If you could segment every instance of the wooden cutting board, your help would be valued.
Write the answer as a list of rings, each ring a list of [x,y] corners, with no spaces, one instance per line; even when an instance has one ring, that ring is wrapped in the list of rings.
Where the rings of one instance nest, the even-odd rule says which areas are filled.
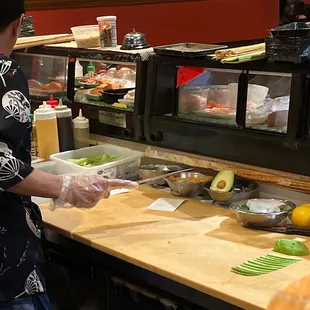
[[[285,309],[294,310],[310,310],[310,276],[307,276],[289,286],[285,289],[276,294],[277,295],[273,298],[268,307],[267,310],[287,310]],[[275,280],[276,282],[276,277]]]
[[[188,198],[175,212],[163,212],[148,210],[148,206],[159,198],[176,198],[169,194],[141,185],[138,190],[114,196],[107,200],[100,201],[96,207],[88,210],[70,209],[59,209],[54,212],[49,211],[46,206],[42,206],[42,213],[46,227],[103,252],[188,286],[199,291],[233,304],[247,310],[266,310],[271,298],[282,289],[295,282],[310,268],[310,263],[307,257],[300,262],[272,273],[257,277],[244,277],[231,273],[231,268],[245,262],[270,253],[276,240],[284,237],[280,234],[246,229],[240,226],[236,221],[233,213],[229,210]],[[302,237],[306,244],[310,247],[310,237]],[[295,239],[297,236],[284,236],[289,239]]]
[[[15,50],[33,47],[49,44],[54,44],[68,42],[74,41],[74,38],[72,34],[56,34],[54,35],[49,35],[39,36],[29,37],[19,38],[16,43],[14,49]]]

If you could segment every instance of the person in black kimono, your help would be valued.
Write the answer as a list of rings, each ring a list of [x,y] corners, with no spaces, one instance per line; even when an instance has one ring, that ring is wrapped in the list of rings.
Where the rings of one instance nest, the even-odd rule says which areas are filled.
[[[28,84],[24,75],[17,63],[9,57],[19,35],[24,12],[24,0],[1,0],[0,19],[0,310],[47,310],[51,309],[50,303],[46,293],[46,288],[43,269],[44,261],[42,246],[43,227],[39,208],[31,200],[32,195],[54,199],[55,206],[62,206],[67,203],[75,207],[92,208],[100,199],[108,198],[111,190],[115,188],[136,188],[136,183],[119,180],[107,180],[99,176],[78,177],[66,176],[62,177],[50,175],[31,168],[30,147],[31,143],[30,138],[32,126],[30,119],[30,104]]]

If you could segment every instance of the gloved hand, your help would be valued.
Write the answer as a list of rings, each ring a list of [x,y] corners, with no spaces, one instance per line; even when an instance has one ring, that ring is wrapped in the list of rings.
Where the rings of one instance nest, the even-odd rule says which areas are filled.
[[[91,208],[95,206],[101,199],[105,199],[110,197],[110,192],[114,189],[138,189],[138,183],[126,180],[112,180],[106,179],[100,176],[96,175],[97,176],[63,176],[63,183],[61,193],[58,199],[54,201],[54,205],[53,209],[60,207],[65,207],[66,204],[68,204],[72,207],[87,208]]]

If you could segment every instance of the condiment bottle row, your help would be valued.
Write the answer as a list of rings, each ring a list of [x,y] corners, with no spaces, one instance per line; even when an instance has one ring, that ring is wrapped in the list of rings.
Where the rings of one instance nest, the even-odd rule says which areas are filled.
[[[79,111],[79,116],[72,121],[72,110],[65,105],[62,104],[62,100],[60,98],[59,102],[51,97],[49,101],[45,102],[36,109],[34,113],[33,122],[32,145],[32,156],[38,156],[46,160],[49,160],[51,155],[58,153],[89,146],[89,120],[82,115],[82,110]]]

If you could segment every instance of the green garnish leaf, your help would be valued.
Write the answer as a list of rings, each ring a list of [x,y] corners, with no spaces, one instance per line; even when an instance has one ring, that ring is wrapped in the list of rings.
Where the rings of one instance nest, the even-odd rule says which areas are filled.
[[[248,204],[242,203],[244,204],[240,204],[237,208],[238,210],[246,212],[250,211],[250,208],[246,205]]]

